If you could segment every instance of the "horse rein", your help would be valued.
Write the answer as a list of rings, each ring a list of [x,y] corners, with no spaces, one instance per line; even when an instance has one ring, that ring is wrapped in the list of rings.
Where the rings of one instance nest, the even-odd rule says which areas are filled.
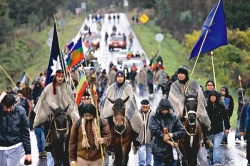
[[[127,121],[125,117],[122,117],[124,122],[123,127],[124,125],[124,128],[121,132],[117,131],[115,127],[114,126],[114,131],[119,134],[122,135],[123,133],[126,129],[126,125]],[[116,124],[116,119],[117,118],[113,117],[114,124]]]
[[[55,119],[62,114],[66,114],[65,115],[67,114],[64,112],[59,112],[61,113],[57,116],[54,115],[54,116],[50,122],[51,125],[52,124],[53,121],[54,123],[55,130],[57,137],[58,138],[59,138],[59,134],[58,131],[62,131],[66,130],[66,135],[70,134],[69,133],[69,126],[68,121],[67,119],[66,127],[64,128],[57,128],[57,123],[56,125]],[[50,124],[50,128],[51,126]]]

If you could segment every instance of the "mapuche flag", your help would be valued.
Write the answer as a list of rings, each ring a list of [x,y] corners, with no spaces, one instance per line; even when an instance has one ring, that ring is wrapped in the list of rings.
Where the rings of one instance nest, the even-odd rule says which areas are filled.
[[[88,81],[87,83],[86,75],[83,75],[81,78],[79,83],[77,87],[76,98],[76,102],[77,106],[79,106],[81,99],[85,91],[88,86]]]
[[[190,59],[197,56],[201,54],[215,49],[221,46],[226,45],[228,44],[227,37],[227,33],[224,13],[223,4],[222,0],[220,0],[214,7],[211,11],[203,24],[200,36],[193,49],[190,55]]]
[[[77,67],[79,67],[84,61],[84,55],[83,50],[81,37],[80,37],[77,42],[73,47],[69,53],[67,59],[66,58],[66,63],[68,70],[71,68],[73,72]]]

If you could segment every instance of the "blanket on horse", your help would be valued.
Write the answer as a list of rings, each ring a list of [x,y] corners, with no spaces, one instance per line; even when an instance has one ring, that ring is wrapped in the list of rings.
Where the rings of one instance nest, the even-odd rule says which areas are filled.
[[[52,112],[51,108],[55,109],[59,107],[63,108],[62,109],[67,107],[68,104],[69,106],[69,107],[66,114],[70,115],[73,120],[73,122],[77,121],[79,119],[79,115],[77,106],[75,102],[74,95],[73,97],[72,91],[69,85],[63,82],[60,86],[56,85],[56,94],[53,94],[53,86],[51,82],[50,84],[46,86],[41,95],[34,109],[34,111],[36,114],[34,122],[34,127],[46,121],[53,112]]]
[[[124,99],[128,97],[129,95],[129,98],[127,102],[125,103],[126,115],[131,124],[132,129],[137,133],[139,134],[144,125],[144,123],[140,114],[137,107],[136,101],[133,90],[132,86],[130,84],[126,83],[120,87],[118,87],[114,82],[113,84],[109,86],[107,92],[105,100],[104,98],[102,113],[101,111],[101,115],[103,118],[107,118],[114,115],[112,114],[114,113],[112,109],[113,105],[107,98],[109,98],[113,100],[115,100],[119,98]]]
[[[183,115],[185,100],[185,94],[188,95],[195,95],[193,96],[199,95],[197,96],[198,104],[197,111],[198,115],[197,115],[200,121],[203,125],[207,127],[207,128],[209,131],[211,127],[211,123],[206,111],[205,107],[207,106],[206,100],[201,89],[196,81],[192,80],[188,83],[187,81],[187,84],[185,86],[188,84],[188,89],[186,93],[185,92],[185,88],[183,88],[183,86],[178,80],[173,83],[172,83],[170,91],[169,96],[168,98],[172,105],[175,113],[177,114],[180,119],[181,117],[182,119]]]

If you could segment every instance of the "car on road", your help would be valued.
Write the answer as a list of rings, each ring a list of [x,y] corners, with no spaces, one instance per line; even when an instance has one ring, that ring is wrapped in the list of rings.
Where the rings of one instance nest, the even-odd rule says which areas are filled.
[[[127,42],[126,41],[122,35],[117,35],[115,36],[110,36],[109,43],[109,48],[110,52],[112,49],[113,51],[115,47],[116,48],[126,49]]]
[[[85,42],[89,41],[93,49],[94,48],[96,51],[99,47],[100,49],[100,35],[99,35],[95,33],[90,33],[92,34],[88,34],[84,35],[83,42]]]
[[[125,60],[125,59],[121,62],[123,63],[119,63],[118,66],[119,69],[123,70],[125,65],[128,67],[129,72],[130,72],[132,65],[135,64],[138,69],[139,72],[142,67],[143,69],[143,62],[141,58],[132,58],[128,60]]]

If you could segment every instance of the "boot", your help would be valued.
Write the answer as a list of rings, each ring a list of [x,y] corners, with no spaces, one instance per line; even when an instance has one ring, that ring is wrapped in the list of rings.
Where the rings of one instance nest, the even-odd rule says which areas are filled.
[[[42,157],[45,158],[47,158],[47,152],[46,151],[42,151],[44,152],[40,152],[42,153]]]
[[[42,158],[42,152],[39,152],[39,158]]]

